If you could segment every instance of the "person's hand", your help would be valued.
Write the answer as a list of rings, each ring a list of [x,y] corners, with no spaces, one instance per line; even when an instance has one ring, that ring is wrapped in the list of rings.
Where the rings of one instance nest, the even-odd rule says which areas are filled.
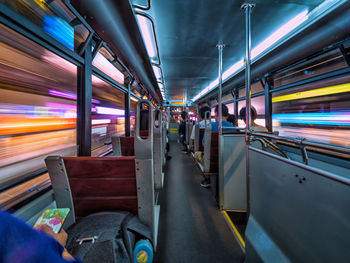
[[[39,230],[49,235],[55,239],[57,241],[64,247],[65,247],[67,240],[68,236],[66,232],[65,232],[63,228],[62,228],[58,234],[54,233],[51,227],[47,225],[39,225],[38,230]]]
[[[62,254],[62,257],[69,260],[73,260],[74,258],[67,250],[65,247],[67,241],[68,235],[63,228],[61,229],[59,233],[57,233],[57,234],[53,232],[52,228],[47,225],[42,224],[44,225],[38,225],[38,230],[43,232],[51,236],[52,237],[61,244],[64,248],[64,250]]]

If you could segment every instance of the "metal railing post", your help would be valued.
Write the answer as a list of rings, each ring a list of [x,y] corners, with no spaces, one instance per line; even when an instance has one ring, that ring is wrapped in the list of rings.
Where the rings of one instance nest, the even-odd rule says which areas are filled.
[[[223,44],[217,44],[219,60],[218,67],[218,77],[219,81],[218,94],[218,114],[219,120],[218,127],[219,137],[222,133],[222,58],[223,48],[226,46]]]
[[[241,7],[245,12],[246,39],[246,64],[245,77],[246,99],[246,173],[247,195],[247,211],[249,217],[250,211],[250,193],[249,182],[250,184],[249,175],[249,136],[249,130],[251,126],[251,86],[251,74],[250,70],[251,58],[251,14],[252,8],[256,5],[248,3],[244,3]]]

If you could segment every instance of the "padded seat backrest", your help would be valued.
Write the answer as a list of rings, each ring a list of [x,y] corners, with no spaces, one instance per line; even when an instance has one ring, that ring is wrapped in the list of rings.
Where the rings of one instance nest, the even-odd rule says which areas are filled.
[[[211,138],[210,157],[210,173],[218,173],[218,161],[219,151],[218,132],[212,132],[211,134]],[[246,132],[234,131],[223,131],[223,134],[243,134]]]
[[[116,211],[120,210],[127,211],[137,214],[138,209],[136,180],[135,161],[135,157],[63,157],[63,159],[69,182],[71,190],[75,213],[77,219],[93,213],[104,211]]]
[[[122,136],[120,137],[121,151],[121,155],[124,156],[135,156],[134,137],[128,136]]]
[[[211,138],[210,155],[210,173],[217,173],[218,171],[218,132],[212,132],[211,134]]]
[[[140,130],[140,137],[143,139],[147,139],[148,138],[148,134],[149,134],[148,130]]]

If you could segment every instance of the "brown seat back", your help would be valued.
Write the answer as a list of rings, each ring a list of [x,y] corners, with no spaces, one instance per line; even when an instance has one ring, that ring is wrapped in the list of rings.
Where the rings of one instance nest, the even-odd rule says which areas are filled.
[[[211,138],[210,155],[210,173],[218,173],[218,132],[212,132],[211,134]]]
[[[149,134],[148,130],[140,130],[140,137],[143,139],[147,139],[148,137],[148,132]]]
[[[93,213],[104,211],[116,211],[120,210],[127,211],[137,214],[138,209],[137,200],[136,173],[135,168],[135,157],[63,157],[64,162],[71,190],[75,213],[77,219]]]
[[[120,139],[121,148],[121,152],[122,156],[135,156],[134,138],[135,137],[127,136],[121,136]]]

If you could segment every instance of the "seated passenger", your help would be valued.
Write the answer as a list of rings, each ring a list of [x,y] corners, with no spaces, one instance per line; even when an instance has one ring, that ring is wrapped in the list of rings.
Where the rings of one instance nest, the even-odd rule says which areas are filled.
[[[238,128],[234,126],[233,125],[232,123],[227,120],[230,115],[227,106],[224,104],[222,104],[222,130],[225,131],[237,131]],[[215,119],[216,121],[212,123],[212,132],[218,132],[219,121],[217,120],[219,119],[218,112],[218,106],[219,108],[218,104],[215,108]]]
[[[202,106],[204,107],[200,108],[199,113],[199,128],[205,128],[205,113],[209,111],[209,112],[211,111],[209,107],[207,106]],[[193,127],[190,138],[192,140],[196,139],[195,138],[195,130]],[[208,119],[207,125],[209,125],[209,121]]]
[[[231,124],[235,126],[236,124],[235,120],[236,120],[234,115],[230,114],[229,115],[227,118],[227,121],[231,123]]]
[[[210,113],[210,107],[206,106],[203,106],[199,111],[199,128],[205,128],[205,113],[209,111]],[[190,140],[195,140],[195,128],[194,125],[191,133]],[[207,125],[209,125],[209,121],[208,119]],[[191,144],[194,145],[194,143]],[[196,153],[195,154],[196,156]]]
[[[230,115],[228,111],[228,109],[226,105],[222,104],[222,124],[221,122],[222,127],[222,131],[238,131],[238,127],[233,126],[233,124],[228,121],[227,120],[227,119]],[[217,120],[219,119],[218,112],[218,105],[216,105],[215,110],[215,122],[212,122],[211,127],[211,131],[214,132],[218,132],[219,121]],[[205,133],[202,140],[203,145],[204,144],[205,138]]]
[[[54,262],[65,263],[80,262],[71,256],[64,247],[67,240],[67,234],[63,229],[57,234],[53,233],[52,229],[48,226],[42,226],[39,231],[32,228],[22,221],[5,212],[0,211],[0,262],[7,263],[17,263],[21,262],[25,263],[38,262]]]
[[[186,124],[187,118],[188,120],[187,114],[184,110],[181,114],[182,121],[180,122],[179,129],[179,134],[180,140],[183,146],[183,147],[182,151],[187,152],[187,147],[185,142],[186,140]]]
[[[250,131],[257,132],[268,132],[268,130],[264,127],[255,123],[256,117],[257,119],[257,114],[256,110],[252,105],[251,108],[251,120],[252,126],[250,127]],[[245,117],[246,111],[246,107],[242,107],[244,108],[241,108],[239,116],[240,116],[240,120],[241,118],[245,123],[246,121],[246,115]]]
[[[233,125],[233,124],[227,121],[227,119],[229,116],[229,114],[228,109],[226,105],[222,104],[222,121],[221,123],[222,127],[222,131],[238,131],[238,128],[234,126]],[[219,121],[217,120],[219,119],[218,112],[219,105],[217,105],[215,109],[215,117],[216,121],[214,122],[212,122],[211,129],[212,127],[212,132],[218,132]],[[200,184],[201,186],[206,188],[210,186],[210,178],[207,176],[203,176],[205,177],[204,180],[202,180]],[[205,138],[205,134],[204,134],[202,143],[203,142],[204,144]]]

